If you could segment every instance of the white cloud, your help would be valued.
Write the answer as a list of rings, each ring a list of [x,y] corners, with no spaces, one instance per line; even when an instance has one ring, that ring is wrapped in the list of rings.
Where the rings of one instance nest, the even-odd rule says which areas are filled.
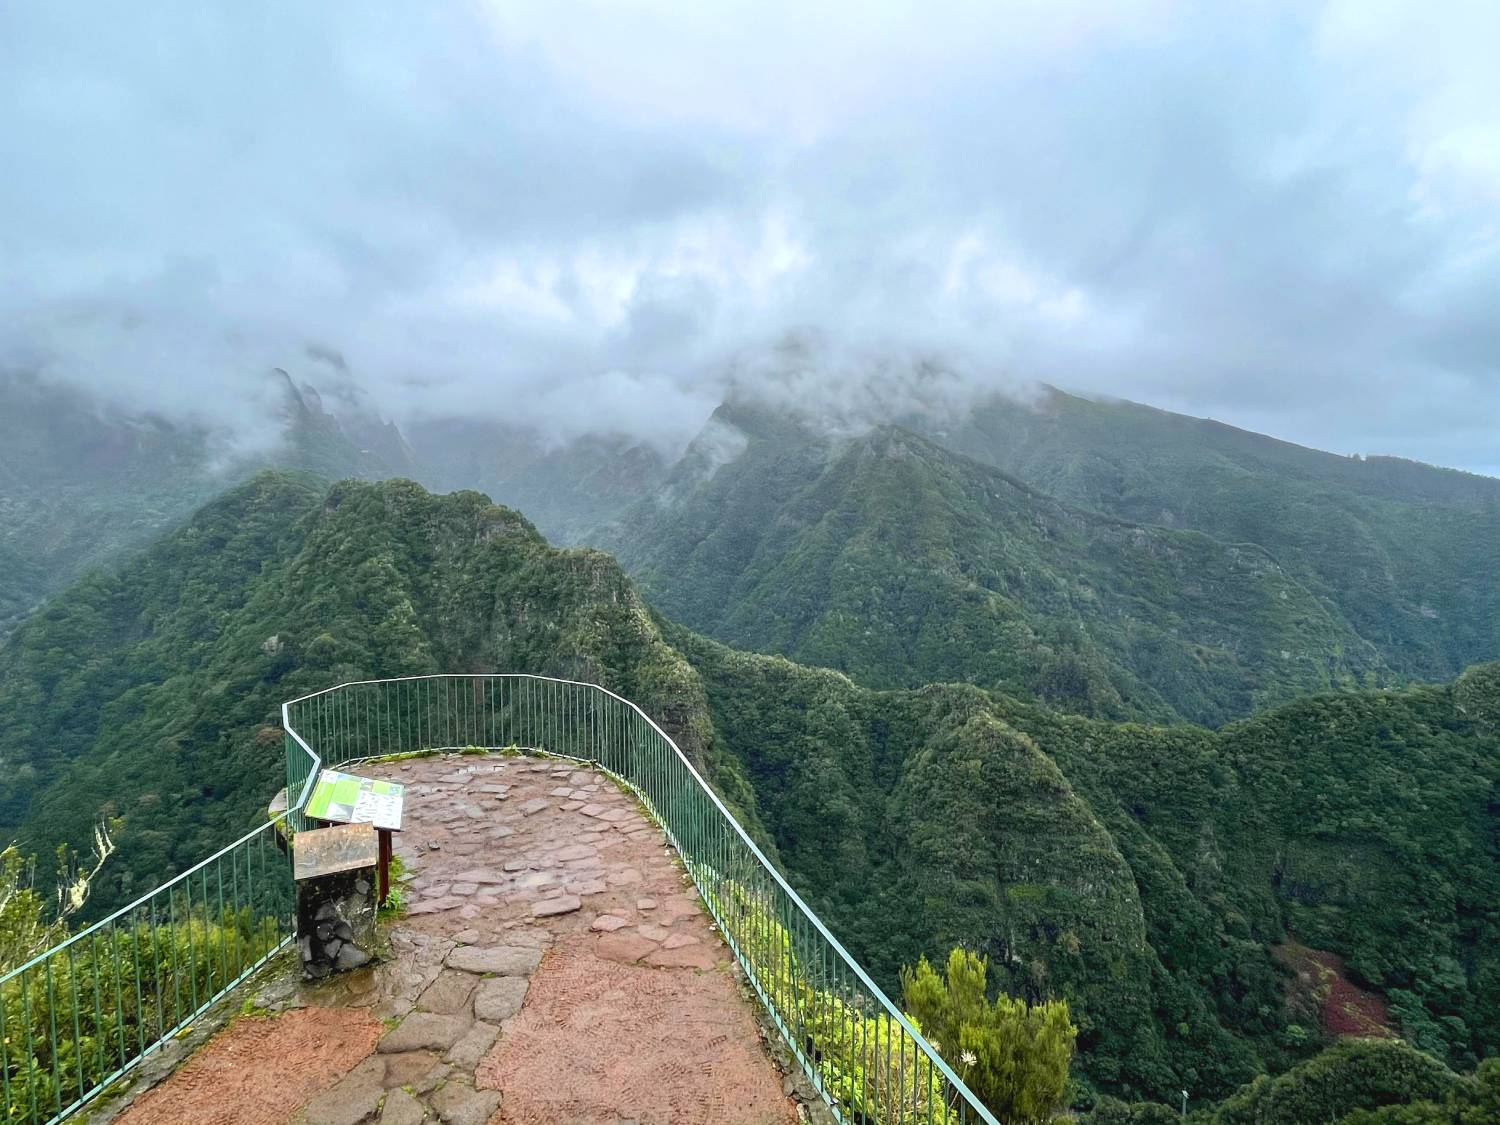
[[[834,4],[522,1],[422,8],[393,4],[5,6],[0,16],[0,363],[32,365],[159,408],[240,419],[256,411],[260,372],[315,342],[339,349],[387,413],[522,410],[555,435],[623,425],[689,431],[731,383],[764,382],[768,394],[839,414],[960,404],[976,392],[1038,378],[1239,420],[1340,450],[1388,450],[1456,464],[1489,464],[1466,420],[1492,409],[1500,350],[1492,312],[1500,283],[1500,77],[1489,56],[1500,31],[1496,5],[1356,2],[1214,6],[1104,0]],[[1432,406],[1429,386],[1449,388],[1451,410]],[[1370,404],[1411,424],[1385,425]]]

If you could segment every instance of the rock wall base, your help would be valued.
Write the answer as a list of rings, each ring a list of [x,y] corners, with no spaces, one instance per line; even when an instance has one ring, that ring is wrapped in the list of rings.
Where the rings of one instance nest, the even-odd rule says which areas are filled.
[[[373,959],[376,946],[376,869],[372,866],[301,880],[298,884],[298,944],[304,976],[308,979],[322,979],[333,973],[362,967]]]

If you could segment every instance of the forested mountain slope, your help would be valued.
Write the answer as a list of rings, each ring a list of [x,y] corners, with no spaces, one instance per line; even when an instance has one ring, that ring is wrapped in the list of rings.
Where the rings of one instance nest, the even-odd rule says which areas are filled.
[[[0,830],[34,852],[86,840],[95,817],[114,818],[117,844],[91,906],[101,910],[170,876],[253,825],[282,778],[281,700],[344,680],[427,672],[525,669],[598,681],[636,700],[668,726],[852,950],[890,987],[899,966],[963,943],[989,954],[1003,986],[1021,994],[1066,996],[1083,1031],[1078,1071],[1094,1088],[1129,1097],[1223,1096],[1259,1072],[1280,1070],[1321,1043],[1319,998],[1282,968],[1277,951],[1291,941],[1343,959],[1351,983],[1381,995],[1400,1031],[1465,1068],[1500,1042],[1500,666],[1476,667],[1451,686],[1316,697],[1213,731],[1074,718],[964,684],[875,692],[837,673],[738,652],[654,618],[615,561],[597,551],[551,549],[523,517],[472,492],[433,497],[411,482],[321,484],[309,478],[267,472],[225,495],[117,571],[79,582],[23,624],[0,653]]]
[[[1197,529],[1225,542],[1257,544],[1380,652],[1391,669],[1405,680],[1448,680],[1470,663],[1500,657],[1500,480],[1389,457],[1347,457],[1324,453],[1218,423],[1126,402],[1091,400],[1050,390],[1033,406],[996,398],[960,424],[940,428],[914,419],[935,441],[1013,474],[1065,501],[1140,523]]]
[[[349,679],[461,670],[525,670],[599,680],[634,697],[675,727],[689,748],[701,744],[702,692],[683,660],[661,642],[633,588],[613,560],[597,552],[552,550],[522,516],[472,492],[435,497],[410,482],[321,484],[307,479],[266,472],[223,496],[118,571],[85,578],[23,624],[0,650],[0,839],[18,834],[27,849],[44,855],[59,841],[87,841],[90,823],[100,815],[119,819],[119,851],[107,867],[95,904],[100,907],[140,892],[215,850],[256,822],[284,776],[278,705],[287,698]]]
[[[1452,686],[1313,698],[1213,732],[1182,726],[1163,728],[1069,717],[963,686],[875,693],[834,673],[744,654],[675,629],[668,634],[704,678],[716,737],[746,771],[766,825],[793,877],[860,958],[888,982],[900,964],[959,942],[988,954],[1013,993],[1066,995],[1082,1028],[1079,1067],[1102,1088],[1166,1101],[1187,1087],[1198,1097],[1222,1096],[1260,1069],[1278,1070],[1318,1040],[1317,996],[1301,995],[1272,952],[1290,939],[1343,957],[1352,981],[1382,993],[1402,1034],[1462,1066],[1500,1048],[1500,672],[1500,664],[1474,668]]]
[[[310,386],[297,387],[284,371],[269,374],[268,395],[281,405],[268,442],[252,452],[225,446],[222,435],[155,415],[128,413],[69,386],[11,372],[0,372],[0,639],[48,594],[63,588],[93,566],[108,566],[151,540],[228,487],[268,465],[312,471],[327,477],[405,475],[411,468],[399,430],[361,417],[335,418]]]
[[[1213,724],[1310,692],[1382,683],[1387,669],[1378,653],[1328,604],[1313,597],[1263,550],[1184,531],[1136,525],[1064,505],[1014,479],[894,426],[849,437],[831,437],[770,412],[741,405],[720,408],[702,443],[713,449],[691,450],[656,497],[641,503],[597,540],[617,554],[665,614],[732,645],[839,669],[874,687],[912,686],[931,681],[970,682],[1102,717],[1182,718]]]

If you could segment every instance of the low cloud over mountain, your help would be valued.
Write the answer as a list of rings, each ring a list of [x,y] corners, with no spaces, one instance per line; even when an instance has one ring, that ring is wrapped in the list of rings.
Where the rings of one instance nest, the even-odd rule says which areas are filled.
[[[1340,452],[1389,452],[1491,472],[1499,345],[1492,311],[1500,294],[1500,82],[1488,56],[1500,30],[1494,5],[1460,1],[1432,20],[1414,3],[1261,4],[1235,17],[1165,1],[875,6],[733,5],[708,12],[650,0],[635,5],[269,6],[9,7],[0,20],[0,366],[89,382],[132,404],[244,427],[276,406],[263,373],[276,365],[328,388],[328,375],[296,368],[311,346],[341,353],[387,416],[491,415],[567,437],[602,429],[683,442],[729,390],[805,396],[817,410],[962,403],[974,392],[1043,380],[1208,415]]]

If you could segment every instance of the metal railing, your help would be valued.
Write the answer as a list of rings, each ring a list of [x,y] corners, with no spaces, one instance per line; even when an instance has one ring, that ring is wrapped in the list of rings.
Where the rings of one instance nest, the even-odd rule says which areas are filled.
[[[668,735],[634,704],[594,684],[514,674],[429,676],[342,684],[283,704],[288,810],[174,879],[0,978],[0,1072],[6,1122],[47,1125],[64,1119],[159,1049],[295,937],[295,890],[285,853],[285,833],[304,827],[303,809],[319,769],[379,756],[437,750],[535,751],[593,764],[626,785],[667,835],[752,987],[811,1084],[840,1121],[864,1125],[997,1123],[929,1044],[859,966],[780,875]]]
[[[810,1082],[841,1121],[874,1125],[997,1122],[780,875],[669,736],[636,705],[595,684],[518,674],[426,676],[345,684],[292,701],[282,707],[287,750],[287,781],[295,827],[318,769],[368,758],[433,750],[530,750],[594,764],[627,785],[667,835],[751,985]]]
[[[4,1098],[4,1121],[39,1125],[61,1120],[148,1058],[291,940],[295,924],[293,884],[277,817],[153,891],[0,977],[0,1085]]]

